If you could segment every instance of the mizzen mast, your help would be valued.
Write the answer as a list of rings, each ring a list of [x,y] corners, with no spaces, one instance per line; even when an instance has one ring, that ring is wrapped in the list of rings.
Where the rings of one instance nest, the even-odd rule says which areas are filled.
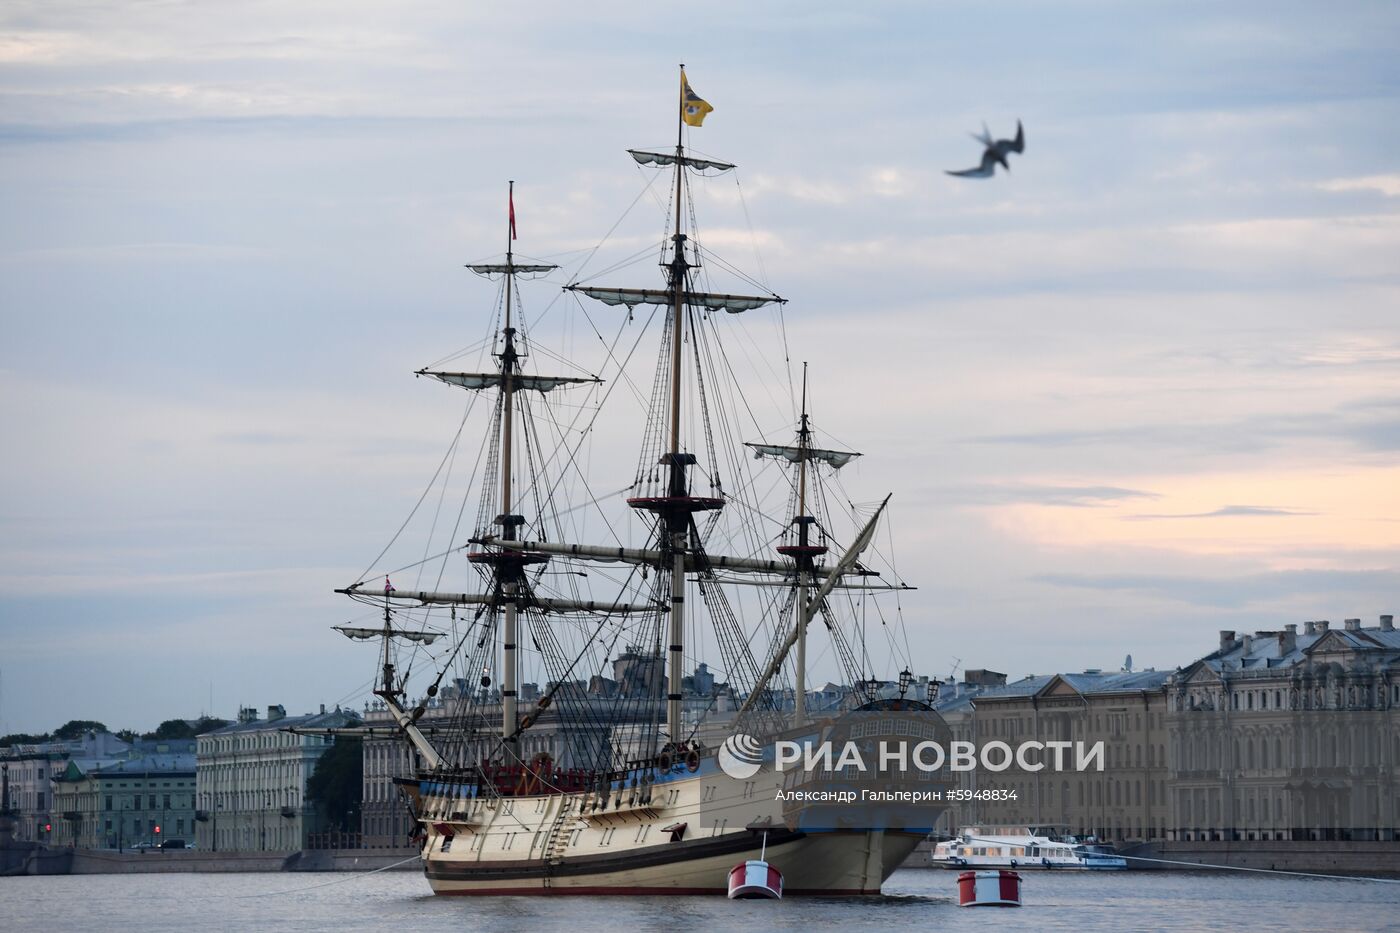
[[[555,611],[591,611],[594,605],[570,600],[537,600],[531,594],[524,568],[549,561],[548,555],[494,545],[493,541],[518,539],[528,520],[515,510],[516,491],[513,486],[515,465],[517,394],[524,390],[546,393],[560,387],[601,381],[594,377],[533,375],[522,371],[521,332],[516,328],[517,274],[544,274],[558,268],[551,263],[517,262],[512,245],[517,237],[512,180],[509,184],[507,237],[505,263],[471,263],[466,267],[487,278],[502,277],[504,293],[501,341],[497,371],[481,373],[419,370],[417,374],[471,390],[498,389],[499,512],[491,523],[501,528],[501,534],[474,539],[467,559],[491,571],[487,594],[444,594],[416,591],[400,594],[386,588],[386,619],[388,600],[413,600],[422,603],[483,604],[500,611],[502,648],[501,697],[502,739],[511,747],[518,741],[519,613],[527,605]],[[385,686],[377,692],[394,711],[399,705],[386,662]],[[483,493],[483,509],[490,500],[490,475]],[[361,592],[358,584],[341,591],[353,596]]]
[[[519,357],[514,344],[515,331],[512,320],[512,302],[514,275],[513,270],[505,275],[504,329],[504,346],[500,357],[503,416],[502,434],[501,513],[497,519],[507,537],[513,537],[525,518],[512,512],[513,445],[515,372]],[[497,576],[504,604],[502,694],[502,739],[510,744],[518,741],[517,681],[518,671],[516,648],[518,633],[518,597],[524,565],[524,554],[518,558],[500,559],[497,564]],[[509,183],[509,211],[506,266],[514,266],[513,243],[516,236],[513,200],[513,179]]]

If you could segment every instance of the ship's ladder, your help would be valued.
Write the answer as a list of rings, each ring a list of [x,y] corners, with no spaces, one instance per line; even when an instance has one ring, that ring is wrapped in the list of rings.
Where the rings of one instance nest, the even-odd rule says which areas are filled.
[[[556,798],[557,806],[555,815],[547,831],[543,848],[543,858],[545,870],[545,886],[549,885],[550,867],[557,865],[561,862],[572,838],[571,797],[567,795],[560,795]]]

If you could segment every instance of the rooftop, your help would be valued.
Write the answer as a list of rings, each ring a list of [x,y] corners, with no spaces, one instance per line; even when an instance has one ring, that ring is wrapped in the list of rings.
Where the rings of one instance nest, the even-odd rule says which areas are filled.
[[[334,728],[358,722],[360,718],[356,711],[337,708],[333,710],[294,716],[278,716],[274,718],[240,721],[204,734],[204,736],[221,736],[253,732],[282,730],[291,727],[318,728]]]

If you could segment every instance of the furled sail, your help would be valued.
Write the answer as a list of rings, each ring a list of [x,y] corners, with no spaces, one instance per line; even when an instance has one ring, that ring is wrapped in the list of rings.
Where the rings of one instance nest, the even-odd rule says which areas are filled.
[[[446,383],[460,386],[469,389],[482,389],[502,386],[504,376],[500,373],[460,373],[419,370],[417,375],[435,378]],[[511,377],[515,389],[532,389],[543,393],[564,385],[588,383],[601,383],[600,379],[592,377],[574,377],[544,376],[516,373]]]
[[[550,613],[582,612],[587,613],[611,613],[626,614],[655,611],[658,607],[655,603],[628,604],[602,600],[578,600],[537,597],[532,595],[522,598],[526,605]],[[498,598],[490,595],[431,591],[415,591],[396,589],[387,595],[390,599],[411,601],[423,604],[452,605],[485,605],[497,602]],[[382,598],[383,594],[356,585],[335,592],[350,595],[366,595]],[[363,629],[370,634],[362,636],[351,635],[347,637],[370,637],[384,634],[384,629]],[[335,627],[344,632],[346,627]]]
[[[365,640],[386,635],[414,642],[419,642],[426,645],[432,644],[442,633],[429,631],[412,631],[380,627],[381,628],[363,628],[348,626],[333,626],[334,629],[354,640]]]
[[[670,306],[674,300],[673,292],[664,289],[616,288],[581,286],[566,286],[567,290],[578,292],[609,305],[626,305],[630,308],[640,304]],[[723,310],[733,314],[758,308],[771,303],[785,304],[787,300],[775,295],[763,296],[750,296],[686,291],[682,297],[685,304],[713,311]]]
[[[553,542],[507,540],[489,536],[482,539],[478,543],[534,554],[546,554],[608,563],[613,562],[653,566],[662,558],[662,552],[654,549],[642,549],[606,546],[579,545]],[[758,573],[785,576],[792,572],[792,563],[786,559],[772,560],[708,554],[686,554],[685,567],[687,572],[713,573],[717,571],[734,571],[744,573]],[[816,579],[823,579],[834,571],[829,567],[817,564],[811,571]],[[860,570],[847,570],[846,573],[860,573]]]
[[[529,264],[512,262],[503,263],[493,263],[467,264],[466,268],[480,275],[487,276],[502,274],[543,274],[558,268],[558,265],[541,263]]]
[[[701,170],[714,170],[720,172],[731,170],[735,168],[734,164],[685,156],[678,157],[673,153],[665,153],[640,150],[627,150],[638,164],[651,164],[661,167],[673,165],[678,162],[684,166]]]
[[[787,460],[794,463],[800,463],[804,458],[808,461],[824,461],[835,469],[839,469],[855,458],[862,455],[857,452],[851,452],[814,448],[805,448],[794,445],[766,445],[751,443],[745,444],[755,451],[755,459],[760,459],[766,456]]]

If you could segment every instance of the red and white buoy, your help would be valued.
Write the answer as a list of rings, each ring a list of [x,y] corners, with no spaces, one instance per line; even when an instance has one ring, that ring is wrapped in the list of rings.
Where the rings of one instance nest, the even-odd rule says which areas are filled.
[[[1018,872],[1006,870],[963,871],[958,875],[959,893],[959,907],[985,906],[1021,907],[1020,885],[1021,877]]]
[[[781,872],[766,862],[766,834],[765,832],[760,860],[748,860],[730,869],[728,881],[728,898],[733,899],[781,899],[783,883]]]

